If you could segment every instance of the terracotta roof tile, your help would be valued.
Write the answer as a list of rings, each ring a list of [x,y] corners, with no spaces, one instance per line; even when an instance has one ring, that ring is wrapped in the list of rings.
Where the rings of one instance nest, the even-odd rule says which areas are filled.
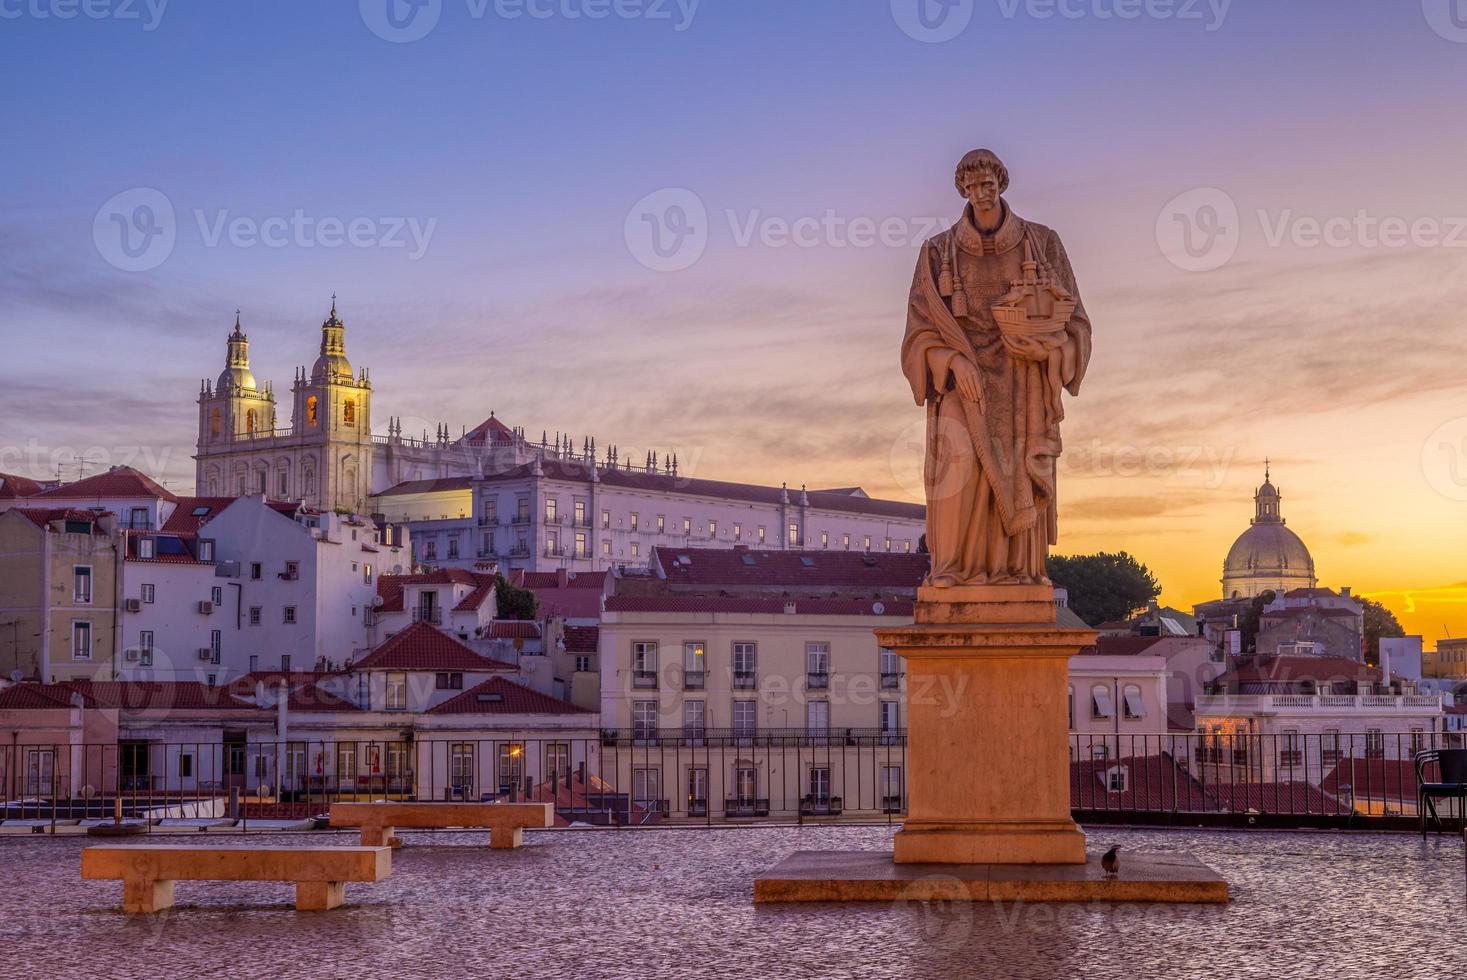
[[[794,613],[801,615],[866,615],[908,617],[913,616],[914,602],[904,600],[861,600],[849,599],[716,596],[674,595],[642,596],[630,595],[609,597],[606,601],[606,612],[728,613],[784,614],[788,605],[794,605]]]
[[[541,631],[538,623],[531,621],[507,620],[495,620],[489,624],[483,635],[487,639],[541,639]]]
[[[27,508],[11,508],[42,529],[49,529],[52,522],[66,520],[88,522],[92,524],[92,534],[97,535],[106,535],[98,523],[99,513],[71,508],[60,508],[44,509],[25,507]]]
[[[177,498],[176,506],[164,522],[160,529],[172,533],[192,533],[197,531],[201,525],[220,513],[237,498],[231,497],[213,497],[192,496]],[[207,511],[200,514],[195,511]]]
[[[68,686],[80,693],[91,708],[198,710],[205,709],[248,709],[256,706],[233,697],[226,687],[212,686],[197,682],[150,681],[101,681],[69,681]]]
[[[398,670],[513,671],[518,670],[514,664],[483,657],[460,641],[425,622],[420,621],[385,641],[355,664],[357,669],[369,670],[392,669]]]
[[[428,714],[561,714],[587,715],[595,713],[580,707],[532,690],[502,678],[491,678],[429,710]]]
[[[42,492],[42,486],[39,482],[23,476],[5,473],[0,473],[0,499],[15,499],[32,496]]]
[[[597,653],[599,645],[599,626],[566,626],[564,632],[565,646],[566,652],[577,653]]]
[[[654,548],[654,559],[670,586],[719,587],[887,589],[915,590],[928,572],[928,555],[903,553],[814,550],[765,550],[740,547],[725,549]]]
[[[71,689],[65,685],[55,684],[22,683],[0,689],[0,710],[53,710],[71,707]]]
[[[127,466],[116,466],[105,472],[45,491],[36,496],[44,498],[71,499],[115,497],[148,497],[176,502],[176,496],[142,472]]]

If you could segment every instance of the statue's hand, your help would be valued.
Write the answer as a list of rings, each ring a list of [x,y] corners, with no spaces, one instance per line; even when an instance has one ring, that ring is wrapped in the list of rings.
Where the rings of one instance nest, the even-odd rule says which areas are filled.
[[[983,395],[980,377],[976,366],[965,357],[958,356],[951,363],[951,369],[954,380],[954,386],[962,397],[982,407]]]

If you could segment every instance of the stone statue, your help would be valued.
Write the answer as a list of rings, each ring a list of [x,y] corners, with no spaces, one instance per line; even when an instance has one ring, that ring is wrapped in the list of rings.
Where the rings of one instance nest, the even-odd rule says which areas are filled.
[[[1062,390],[1077,394],[1090,357],[1091,331],[1073,273],[1057,233],[1014,214],[1002,196],[1009,184],[1008,170],[992,151],[975,149],[964,157],[956,169],[956,187],[968,203],[958,224],[924,243],[914,276],[900,361],[918,404],[927,406],[928,426],[924,480],[927,499],[927,545],[932,557],[928,586],[940,588],[996,584],[1047,585],[1046,557],[1056,538],[1056,464],[1061,451]]]

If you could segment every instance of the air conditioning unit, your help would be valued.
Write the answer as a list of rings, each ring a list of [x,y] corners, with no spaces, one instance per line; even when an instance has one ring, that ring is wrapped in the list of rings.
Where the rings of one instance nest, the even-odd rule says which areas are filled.
[[[129,649],[125,651],[125,659],[131,662],[135,662],[139,660],[139,651],[135,649]]]
[[[130,613],[137,613],[141,611],[141,600],[137,599],[127,599],[125,602],[125,610]]]
[[[212,601],[204,600],[199,602],[199,613],[203,615],[211,615],[215,609]]]
[[[212,659],[212,648],[198,648],[198,659],[206,661]]]

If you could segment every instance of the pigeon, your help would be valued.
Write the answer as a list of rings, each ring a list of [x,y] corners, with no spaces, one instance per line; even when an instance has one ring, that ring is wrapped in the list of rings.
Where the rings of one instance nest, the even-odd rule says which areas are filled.
[[[1101,861],[1102,867],[1107,877],[1114,877],[1118,874],[1119,861],[1118,859],[1119,845],[1113,847],[1102,856]]]

